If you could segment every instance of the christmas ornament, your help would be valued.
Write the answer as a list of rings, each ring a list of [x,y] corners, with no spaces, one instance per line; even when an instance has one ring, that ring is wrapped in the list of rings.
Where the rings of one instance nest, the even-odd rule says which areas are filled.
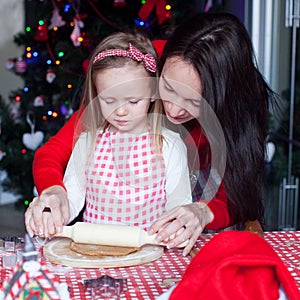
[[[56,77],[56,75],[54,71],[55,70],[49,69],[48,68],[46,76],[46,80],[48,83],[52,83]]]
[[[166,44],[167,40],[152,40],[152,44],[154,47],[157,53],[159,59],[161,58],[165,44]]]
[[[208,11],[212,8],[213,4],[213,1],[212,0],[208,0],[205,6],[204,11],[204,12],[208,13],[206,12],[210,12]]]
[[[11,117],[16,123],[19,117],[19,111],[18,107],[13,107],[11,111]]]
[[[57,277],[52,274],[46,267],[46,266],[38,261],[38,256],[39,252],[36,250],[32,241],[28,234],[25,234],[25,240],[23,258],[18,262],[7,282],[4,282],[0,295],[0,299],[10,300],[19,299],[32,299],[41,300],[46,299],[57,300],[64,299],[69,300],[70,296],[68,291],[68,287],[66,283],[60,283]]]
[[[267,142],[266,144],[265,157],[265,161],[268,163],[270,163],[272,160],[276,150],[275,144],[272,142]]]
[[[27,69],[27,65],[25,61],[21,58],[20,58],[16,61],[15,66],[15,71],[17,74],[21,74],[25,73]]]
[[[83,22],[77,14],[74,19],[74,28],[72,32],[70,37],[72,41],[74,46],[76,47],[80,46],[80,43],[79,38],[81,35],[80,28],[82,28],[84,27],[84,23]]]
[[[89,64],[90,60],[88,59],[87,59],[83,61],[82,66],[83,69],[85,74],[87,74]]]
[[[144,21],[146,21],[153,10],[155,8],[156,13],[159,25],[161,24],[168,18],[166,14],[166,0],[147,0],[145,4],[143,5],[142,6],[138,14],[139,17]]]
[[[44,138],[44,136],[43,132],[39,131],[36,132],[28,133],[23,134],[22,140],[24,145],[29,149],[33,151],[35,151],[42,142]]]
[[[37,32],[34,38],[35,40],[40,42],[45,41],[49,40],[48,39],[48,30],[46,22],[42,25],[39,25],[38,28]]]
[[[114,0],[114,2],[113,7],[115,8],[119,8],[126,7],[126,1],[124,0]]]
[[[31,128],[31,133],[27,133],[23,134],[22,141],[23,143],[26,147],[27,148],[33,151],[37,149],[38,147],[42,142],[44,138],[44,136],[43,132],[40,131],[34,132],[35,126],[34,122],[31,119],[31,113],[27,113],[26,118],[27,123],[28,123]]]
[[[34,107],[40,107],[44,106],[44,96],[40,96],[42,95],[35,97],[35,98],[33,103]]]
[[[55,5],[55,7],[52,13],[52,17],[50,21],[51,23],[48,28],[50,30],[51,30],[55,27],[61,27],[65,25],[67,23],[61,18],[63,17],[59,14],[59,10]]]
[[[12,58],[11,58],[7,60],[6,64],[6,68],[7,70],[11,70],[14,69],[16,60]]]

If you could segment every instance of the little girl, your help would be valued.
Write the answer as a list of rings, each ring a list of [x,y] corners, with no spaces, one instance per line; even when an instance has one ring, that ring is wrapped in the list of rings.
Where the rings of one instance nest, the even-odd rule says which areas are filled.
[[[89,65],[81,108],[82,113],[78,122],[76,142],[65,173],[64,182],[68,195],[70,210],[70,218],[67,223],[74,219],[85,205],[83,217],[84,222],[119,224],[138,226],[146,230],[165,211],[177,206],[192,203],[187,160],[186,147],[178,134],[162,127],[163,110],[161,100],[157,100],[157,69],[156,54],[150,41],[144,37],[138,34],[115,33],[102,41],[96,48]]]

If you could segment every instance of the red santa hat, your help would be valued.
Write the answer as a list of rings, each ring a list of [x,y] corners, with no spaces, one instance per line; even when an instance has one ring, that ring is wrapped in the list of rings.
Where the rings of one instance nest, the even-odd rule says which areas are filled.
[[[250,232],[234,231],[225,231],[218,234],[203,247],[190,263],[182,279],[172,293],[169,299],[173,300],[182,299],[199,299],[212,300],[219,299],[228,300],[237,299],[241,300],[245,299],[258,299],[271,300],[279,298],[279,290],[280,286],[284,291],[289,300],[300,299],[300,293],[293,278],[287,268],[273,249],[263,238],[256,234]]]

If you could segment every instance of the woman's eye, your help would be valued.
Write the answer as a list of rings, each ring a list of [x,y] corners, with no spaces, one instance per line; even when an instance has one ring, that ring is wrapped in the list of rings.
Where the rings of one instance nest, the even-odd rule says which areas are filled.
[[[165,90],[166,90],[171,93],[175,92],[174,91],[172,88],[165,84],[164,86]]]

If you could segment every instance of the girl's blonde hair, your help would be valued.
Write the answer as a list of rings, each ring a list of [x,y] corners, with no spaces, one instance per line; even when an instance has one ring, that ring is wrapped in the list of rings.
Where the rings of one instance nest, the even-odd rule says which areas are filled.
[[[97,131],[107,129],[108,123],[102,114],[99,102],[97,99],[97,92],[95,83],[96,75],[100,72],[112,68],[121,68],[127,64],[138,65],[143,64],[143,61],[136,61],[131,58],[122,56],[109,56],[99,60],[94,61],[95,56],[101,52],[112,49],[117,49],[128,50],[130,44],[132,45],[144,54],[151,54],[155,58],[157,65],[157,54],[150,40],[142,34],[137,33],[133,34],[129,33],[118,32],[110,35],[101,41],[95,49],[91,57],[86,77],[84,93],[80,106],[78,123],[80,126],[79,133],[85,131],[91,134],[92,141],[95,141]],[[160,153],[162,148],[162,137],[161,132],[163,108],[161,100],[158,97],[157,87],[158,77],[158,70],[155,72],[151,72],[145,68],[145,70],[149,75],[149,77],[153,77],[153,97],[155,101],[151,102],[148,113],[149,113],[149,121],[151,133],[153,137],[156,152]]]

